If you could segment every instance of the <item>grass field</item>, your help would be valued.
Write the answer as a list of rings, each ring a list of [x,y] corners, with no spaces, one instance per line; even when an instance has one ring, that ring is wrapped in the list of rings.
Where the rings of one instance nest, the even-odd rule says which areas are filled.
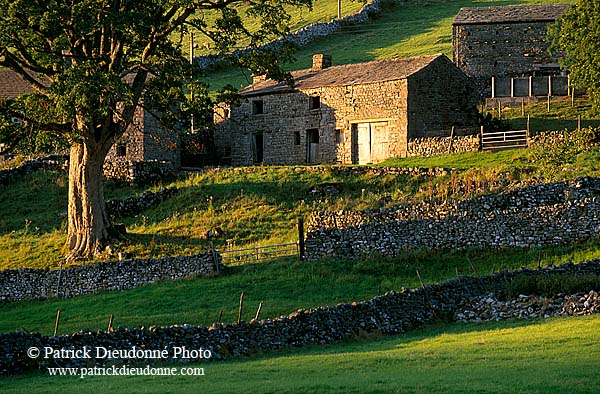
[[[484,275],[501,269],[536,268],[540,264],[544,266],[572,261],[578,262],[600,257],[600,241],[592,241],[566,247],[537,250],[469,251],[411,252],[396,258],[379,258],[356,261],[342,260],[328,260],[311,262],[285,261],[231,268],[221,277],[206,279],[199,278],[172,282],[164,282],[122,292],[112,292],[69,299],[7,303],[0,304],[0,332],[27,330],[47,334],[52,334],[57,309],[61,310],[60,334],[86,329],[106,329],[109,315],[114,314],[114,326],[140,326],[182,324],[209,325],[216,321],[221,309],[223,309],[223,321],[232,322],[236,320],[240,292],[245,294],[244,321],[253,318],[260,300],[264,302],[260,317],[270,318],[286,315],[298,309],[368,299],[387,291],[418,287],[419,281],[416,273],[418,269],[425,283],[437,283],[459,275]]]
[[[429,328],[394,337],[276,353],[270,356],[229,362],[198,364],[205,369],[205,376],[151,377],[51,377],[43,373],[13,378],[0,378],[3,393],[71,393],[92,392],[105,393],[307,393],[504,393],[508,394],[521,393],[559,394],[596,393],[600,378],[595,366],[600,356],[600,317],[596,315],[583,318],[564,318],[541,321],[470,324],[455,324]]]
[[[457,0],[450,1],[438,0],[412,0],[410,1],[395,1],[394,6],[387,9],[377,18],[364,24],[348,27],[326,38],[318,40],[299,50],[296,55],[297,61],[286,66],[290,70],[310,68],[313,53],[323,53],[332,55],[334,65],[362,62],[393,57],[403,57],[427,55],[443,53],[452,59],[451,41],[452,37],[452,20],[461,7],[509,5],[574,3],[573,0]],[[250,74],[247,70],[231,69],[223,72],[209,75],[207,81],[215,91],[228,83],[237,88],[248,85],[252,79]]]

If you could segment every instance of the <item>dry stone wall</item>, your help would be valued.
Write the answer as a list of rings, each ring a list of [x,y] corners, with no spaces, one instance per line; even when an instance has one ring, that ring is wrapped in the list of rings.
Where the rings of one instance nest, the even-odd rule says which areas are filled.
[[[408,141],[407,154],[408,157],[419,156],[428,157],[442,154],[478,151],[480,147],[480,140],[478,135],[474,136],[450,137],[436,137],[416,138]]]
[[[52,155],[50,156],[28,160],[19,166],[9,169],[0,171],[0,185],[6,184],[20,176],[41,170],[51,170],[66,171],[68,168],[68,156],[62,155]]]
[[[211,275],[221,270],[221,260],[219,254],[215,253],[205,253],[189,256],[168,257],[157,259],[129,260],[117,262],[99,263],[60,270],[34,269],[4,270],[0,271],[0,302],[40,299],[55,297],[71,297],[105,291],[119,291],[133,288],[158,281],[184,278],[196,275]]]
[[[378,212],[316,212],[308,221],[306,244],[306,258],[316,259],[328,256],[360,257],[366,255],[397,255],[406,249],[423,248],[438,249],[477,248],[538,247],[571,243],[592,238],[600,234],[600,179],[587,177],[568,183],[562,182],[529,186],[504,193],[484,196],[476,199],[461,201],[428,201],[417,204],[386,209],[382,209]]]
[[[259,50],[280,50],[284,44],[290,43],[300,47],[305,46],[316,39],[328,36],[340,30],[343,26],[364,23],[371,17],[379,14],[385,4],[394,0],[369,0],[357,13],[346,16],[340,19],[336,19],[330,22],[317,22],[303,28],[283,38],[275,40],[256,49]],[[224,64],[224,60],[220,57],[216,55],[208,55],[204,56],[195,57],[195,60],[201,68],[210,68],[210,67]],[[232,54],[233,58],[238,58],[247,54],[251,49],[235,50]]]
[[[82,331],[69,335],[53,337],[23,332],[0,334],[0,374],[14,374],[32,370],[41,370],[50,366],[57,366],[54,359],[33,358],[27,357],[27,350],[32,347],[42,349],[47,346],[57,349],[79,349],[101,347],[111,350],[147,349],[168,350],[176,347],[209,350],[213,361],[251,355],[286,348],[303,346],[311,344],[322,345],[369,335],[397,335],[438,320],[443,316],[449,320],[457,319],[456,315],[464,306],[464,301],[490,294],[502,298],[506,291],[506,283],[520,275],[540,275],[555,274],[578,275],[600,275],[600,259],[576,265],[571,264],[534,270],[506,271],[482,277],[459,277],[442,283],[411,290],[392,291],[369,300],[308,309],[300,309],[287,316],[239,324],[216,323],[209,327],[186,325],[166,327],[117,328],[113,332],[97,331]],[[118,365],[120,360],[91,357],[87,359],[63,358],[60,362],[60,367],[84,367]],[[170,362],[197,362],[206,360],[165,358],[157,359],[123,360],[129,365],[135,364],[135,360],[143,365]]]
[[[171,161],[106,161],[104,164],[104,176],[109,179],[112,179],[129,183],[151,183],[175,176],[177,172],[176,169]]]

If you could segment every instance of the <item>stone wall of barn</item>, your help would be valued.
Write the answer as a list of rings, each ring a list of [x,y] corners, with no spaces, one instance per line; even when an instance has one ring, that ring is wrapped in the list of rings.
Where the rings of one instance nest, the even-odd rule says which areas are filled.
[[[451,126],[456,126],[456,129],[473,128],[465,134],[475,134],[479,133],[478,120],[478,98],[475,92],[476,88],[472,81],[462,72],[451,63],[449,59],[444,56],[436,59],[423,69],[408,78],[408,139],[427,137],[448,136]]]
[[[533,70],[537,69],[541,66],[550,65],[558,69],[558,56],[552,56],[548,53],[547,30],[550,21],[531,22],[453,25],[453,61],[461,70],[474,79],[481,90],[487,97],[491,97],[491,77],[517,77],[531,75]]]
[[[277,165],[303,164],[308,163],[309,130],[318,130],[319,151],[314,163],[353,163],[353,134],[357,123],[385,121],[387,125],[388,150],[391,157],[405,155],[407,142],[406,135],[407,120],[406,115],[406,79],[386,82],[351,86],[325,87],[295,92],[247,97],[238,106],[231,108],[224,107],[217,110],[221,120],[215,133],[215,146],[223,153],[230,149],[232,165],[251,165],[260,163],[255,152],[256,135],[262,135],[263,143],[263,164]],[[319,108],[311,108],[311,97],[319,97]],[[255,115],[257,102],[262,102],[262,113]],[[225,111],[230,113],[226,118]]]

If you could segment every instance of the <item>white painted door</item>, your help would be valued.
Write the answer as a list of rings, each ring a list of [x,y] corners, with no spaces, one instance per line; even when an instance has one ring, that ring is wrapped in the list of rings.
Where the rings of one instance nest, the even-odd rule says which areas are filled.
[[[371,163],[371,132],[369,123],[358,123],[357,126],[357,142],[358,164],[366,164]]]

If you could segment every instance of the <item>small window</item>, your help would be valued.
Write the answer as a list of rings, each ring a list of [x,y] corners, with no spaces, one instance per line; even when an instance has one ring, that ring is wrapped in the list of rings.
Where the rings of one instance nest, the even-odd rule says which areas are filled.
[[[264,112],[264,104],[263,100],[256,100],[252,101],[252,114],[255,115],[263,114]]]
[[[116,148],[116,156],[119,157],[125,157],[126,155],[126,145],[124,144],[118,144]]]
[[[311,110],[318,109],[321,107],[320,96],[311,96],[309,99],[309,109]]]
[[[336,143],[340,144],[345,142],[345,136],[343,130],[339,129],[336,129],[335,131]]]
[[[294,145],[299,146],[301,142],[300,132],[294,132]]]

